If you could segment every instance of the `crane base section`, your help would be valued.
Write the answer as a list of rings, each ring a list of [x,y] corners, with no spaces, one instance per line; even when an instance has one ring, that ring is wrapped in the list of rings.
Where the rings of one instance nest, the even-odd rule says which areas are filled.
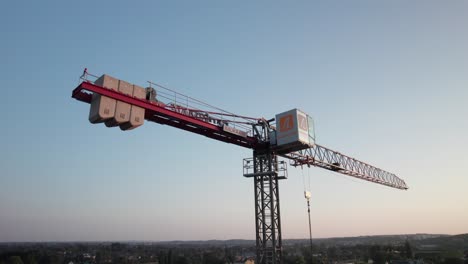
[[[280,212],[278,178],[278,165],[277,156],[271,153],[261,154],[254,152],[253,163],[253,172],[252,176],[254,179],[255,205],[256,233],[256,263],[263,264],[275,264],[282,263],[282,244],[281,227]]]

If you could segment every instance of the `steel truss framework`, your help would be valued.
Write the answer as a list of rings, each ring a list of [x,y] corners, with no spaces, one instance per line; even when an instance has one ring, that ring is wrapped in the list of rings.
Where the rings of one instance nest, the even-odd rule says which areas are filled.
[[[278,181],[277,156],[271,153],[261,154],[254,152],[253,163],[254,161],[254,182],[255,204],[256,234],[256,248],[257,262],[261,264],[268,264],[281,263],[282,253],[281,223],[280,216],[279,191]]]
[[[297,166],[310,165],[322,168],[364,180],[403,190],[408,189],[406,183],[396,175],[375,167],[363,162],[347,156],[319,145],[315,145],[314,147],[294,152],[284,154],[280,155],[291,160],[291,166]]]

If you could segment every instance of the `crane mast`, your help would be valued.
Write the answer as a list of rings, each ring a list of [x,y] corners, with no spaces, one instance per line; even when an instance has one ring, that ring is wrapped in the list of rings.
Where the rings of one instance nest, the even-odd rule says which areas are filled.
[[[150,82],[144,98],[135,94],[136,86],[133,94],[120,90],[121,83],[125,85],[129,84],[116,78],[118,86],[113,87],[97,82],[89,81],[90,77],[98,77],[88,73],[86,69],[81,77],[82,82],[72,91],[72,98],[91,104],[91,112],[99,97],[106,98],[129,106],[128,115],[132,116],[135,106],[135,113],[143,113],[139,109],[144,109],[144,119],[148,121],[170,126],[208,137],[222,142],[229,143],[254,150],[253,156],[243,160],[243,171],[244,177],[253,178],[254,182],[256,243],[256,262],[262,264],[273,264],[282,263],[282,236],[280,211],[279,180],[287,179],[287,163],[279,157],[289,160],[291,166],[313,166],[393,188],[404,190],[408,189],[406,183],[396,175],[317,144],[302,144],[285,147],[275,141],[276,137],[284,126],[290,124],[277,121],[278,129],[272,124],[275,119],[253,118],[237,115],[212,106],[198,100],[179,93],[157,84]],[[131,122],[127,120],[126,124],[121,125],[122,130],[128,129]]]

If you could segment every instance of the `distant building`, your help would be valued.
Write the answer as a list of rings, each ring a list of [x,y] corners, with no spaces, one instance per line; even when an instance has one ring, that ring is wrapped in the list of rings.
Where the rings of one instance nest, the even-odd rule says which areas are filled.
[[[253,257],[249,257],[243,258],[238,256],[236,259],[236,261],[232,264],[254,264],[255,262]]]
[[[415,264],[414,261],[410,260],[394,260],[390,261],[390,264]]]
[[[422,259],[431,260],[435,261],[440,259],[442,254],[442,250],[439,246],[435,245],[421,245],[413,250],[415,259]]]
[[[254,264],[255,263],[253,258],[249,258],[245,260],[244,264]]]

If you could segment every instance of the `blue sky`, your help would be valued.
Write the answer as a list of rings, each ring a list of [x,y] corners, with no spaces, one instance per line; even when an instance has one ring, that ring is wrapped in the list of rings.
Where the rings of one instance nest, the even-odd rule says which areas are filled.
[[[69,98],[84,67],[96,74],[106,73],[143,86],[150,79],[238,114],[270,118],[276,114],[294,108],[300,108],[314,117],[318,143],[395,173],[407,181],[409,191],[399,191],[314,168],[302,173],[311,177],[313,232],[316,237],[413,233],[468,233],[467,165],[468,102],[468,4],[464,1],[297,1],[291,2],[269,1],[78,1],[5,1],[0,4],[1,53],[0,75],[4,84],[1,110],[5,115],[1,131],[0,220],[0,241],[126,240],[254,239],[253,181],[242,177],[241,159],[251,156],[251,151],[169,127],[150,123],[130,132],[90,124],[87,119],[90,106]],[[283,238],[304,238],[308,233],[301,170],[290,168],[288,181],[280,182]]]

